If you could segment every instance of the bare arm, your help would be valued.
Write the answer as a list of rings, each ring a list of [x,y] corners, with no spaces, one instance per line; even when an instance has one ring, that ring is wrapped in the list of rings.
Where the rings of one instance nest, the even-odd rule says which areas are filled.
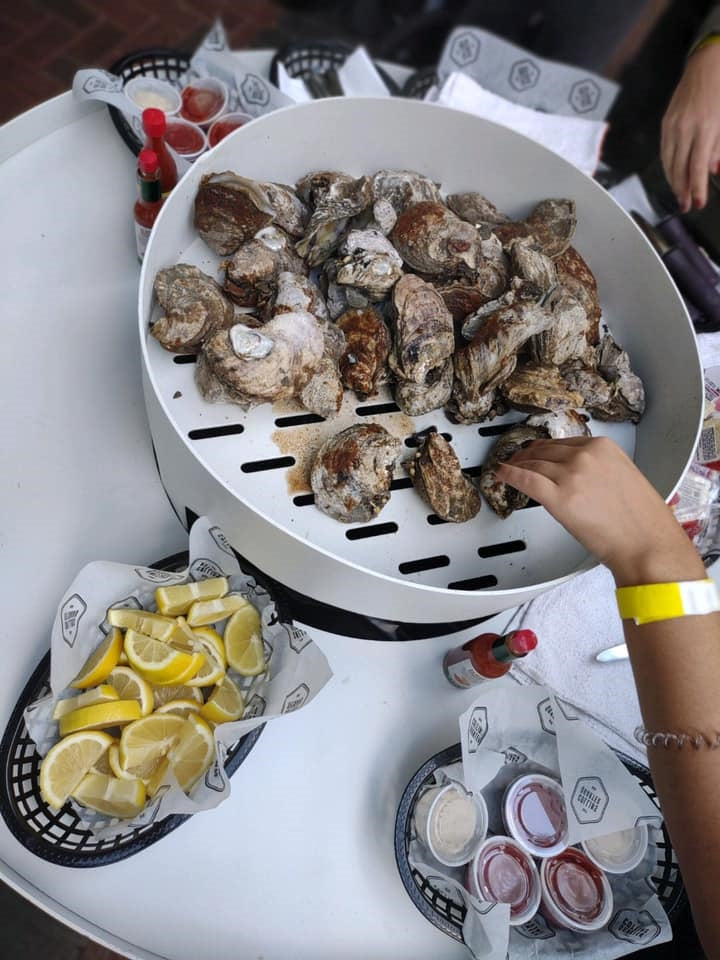
[[[707,576],[700,556],[664,501],[621,449],[607,438],[575,438],[556,441],[535,440],[498,469],[498,476],[538,501],[611,571],[618,586],[701,579]],[[645,727],[654,731],[720,731],[720,613],[690,616],[637,626],[631,621],[623,622]],[[708,957],[720,957],[720,914],[716,903],[720,880],[720,750],[648,748],[654,781],[688,892],[698,932]]]

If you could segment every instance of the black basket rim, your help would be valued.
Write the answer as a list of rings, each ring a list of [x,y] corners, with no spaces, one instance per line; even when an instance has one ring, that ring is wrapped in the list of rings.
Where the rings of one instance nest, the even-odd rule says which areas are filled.
[[[8,781],[13,747],[20,735],[27,732],[24,721],[24,709],[36,698],[38,690],[49,681],[51,653],[49,649],[43,656],[25,685],[13,709],[0,742],[0,813],[12,835],[29,851],[42,859],[61,866],[82,868],[106,865],[129,857],[158,841],[179,827],[194,814],[172,814],[160,821],[134,830],[125,836],[107,842],[108,848],[84,852],[80,849],[71,850],[46,840],[43,834],[31,828],[17,810]],[[250,753],[267,724],[262,723],[245,735],[229,750],[225,765],[226,774],[231,777]],[[165,570],[182,569],[188,563],[188,551],[183,551],[149,565],[156,569]],[[65,807],[60,811],[54,812],[42,802],[50,825],[66,811]],[[78,828],[74,833],[91,835],[88,831]]]

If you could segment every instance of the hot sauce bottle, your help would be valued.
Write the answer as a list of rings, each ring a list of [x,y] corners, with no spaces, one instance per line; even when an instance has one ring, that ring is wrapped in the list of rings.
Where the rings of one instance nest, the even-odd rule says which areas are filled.
[[[138,188],[138,197],[134,206],[135,229],[138,259],[142,261],[145,252],[152,227],[163,203],[161,192],[161,173],[159,160],[155,152],[145,148],[139,153],[137,178]]]
[[[532,630],[522,629],[509,632],[503,636],[491,633],[483,634],[447,652],[443,660],[443,670],[447,679],[456,686],[466,688],[505,675],[510,669],[514,660],[524,657],[537,647],[537,636]]]
[[[147,136],[145,148],[154,151],[157,156],[159,164],[162,200],[166,198],[178,181],[178,176],[176,162],[167,145],[165,138],[167,123],[165,113],[157,108],[148,108],[143,111],[142,118],[143,128]]]

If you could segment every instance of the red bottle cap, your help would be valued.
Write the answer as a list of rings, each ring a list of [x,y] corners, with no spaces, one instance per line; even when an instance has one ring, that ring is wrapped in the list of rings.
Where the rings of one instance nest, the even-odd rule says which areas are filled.
[[[164,136],[166,128],[166,119],[165,114],[162,110],[155,108],[148,108],[143,111],[142,117],[143,127],[148,136],[154,138]]]
[[[142,149],[138,156],[138,164],[140,172],[145,175],[150,175],[156,173],[159,168],[159,160],[155,151],[148,149]]]
[[[511,652],[517,655],[526,655],[537,647],[538,639],[534,631],[527,629],[520,629],[509,634],[506,639],[506,643]]]

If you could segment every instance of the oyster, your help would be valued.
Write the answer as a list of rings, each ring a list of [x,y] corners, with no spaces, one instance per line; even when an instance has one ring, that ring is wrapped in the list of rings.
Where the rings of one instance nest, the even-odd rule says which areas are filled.
[[[373,199],[369,177],[353,178],[343,174],[320,173],[304,178],[298,184],[298,190],[301,196],[308,196],[313,206],[313,211],[305,233],[296,246],[297,251],[310,267],[318,266],[334,251],[342,238],[350,220],[367,209]]]
[[[499,389],[502,396],[515,409],[532,412],[565,410],[583,405],[583,396],[579,393],[571,392],[556,366],[530,362],[518,367],[502,384]]]
[[[531,342],[531,353],[534,359],[541,363],[559,367],[568,362],[577,359],[583,362],[592,363],[594,359],[594,347],[590,345],[594,329],[582,304],[563,287],[559,286],[551,294],[546,303],[554,319],[553,325],[533,338]]]
[[[274,223],[292,235],[301,235],[302,227],[298,233],[298,224],[305,221],[304,208],[290,188],[275,184],[267,184],[239,176],[228,171],[221,173],[211,173],[202,178],[195,199],[194,220],[197,231],[212,250],[221,255],[233,254],[241,244],[252,239],[260,229]]]
[[[588,317],[588,326],[587,339],[590,344],[595,345],[599,342],[599,322],[602,314],[595,277],[586,262],[575,248],[570,247],[556,260],[556,266],[559,282],[566,291],[577,299],[583,307]]]
[[[533,239],[529,238],[515,238],[507,245],[513,274],[536,285],[544,294],[557,284],[557,272],[554,262],[545,254],[538,250]]]
[[[400,409],[409,416],[419,416],[442,407],[450,400],[453,383],[454,367],[452,358],[449,358],[441,367],[430,370],[427,375],[425,381],[418,383],[401,380],[396,382],[394,389],[395,400]]]
[[[574,437],[587,437],[592,435],[587,423],[588,417],[575,410],[567,410],[535,414],[529,417],[524,423],[530,427],[539,427],[545,429],[551,439],[560,439]]]
[[[480,239],[474,227],[459,218],[440,202],[423,201],[407,208],[400,215],[390,235],[393,245],[408,266],[419,272],[438,279],[447,279],[454,276],[462,276],[474,280],[481,256]]]
[[[155,294],[164,313],[150,328],[151,333],[166,350],[177,353],[196,353],[204,340],[217,330],[231,325],[234,321],[235,312],[232,304],[224,296],[215,280],[196,267],[188,264],[179,264],[157,272],[154,283]]]
[[[475,486],[462,472],[459,460],[450,443],[440,433],[432,432],[422,438],[414,458],[406,466],[415,488],[432,508],[436,515],[447,521],[455,523],[465,522],[475,516],[481,508],[481,498]]]
[[[345,336],[335,324],[328,323],[323,327],[324,341],[323,354],[312,377],[306,386],[299,392],[299,400],[306,409],[326,419],[335,418],[341,409],[344,393],[339,367],[339,361],[345,349]]]
[[[311,314],[304,312],[278,314],[262,328],[262,337],[273,345],[270,351],[258,350],[257,343],[250,338],[245,327],[233,334],[234,328],[223,330],[206,340],[202,349],[204,361],[201,374],[196,377],[198,384],[206,399],[211,399],[220,388],[211,381],[213,376],[237,402],[250,406],[263,402],[294,398],[311,379],[323,354],[324,342],[322,327]]]
[[[337,326],[345,334],[346,346],[340,360],[340,370],[343,384],[354,391],[361,400],[376,394],[378,385],[386,378],[388,356],[391,344],[388,328],[378,312],[372,308],[347,310],[337,321]]]
[[[437,203],[442,203],[442,196],[438,185],[428,177],[411,171],[379,170],[372,178],[372,193],[374,204],[374,211],[377,204],[386,201],[391,205],[396,214],[400,213],[410,205],[423,201],[431,201]]]
[[[394,325],[394,341],[390,359],[390,367],[399,379],[420,383],[425,381],[430,371],[443,365],[454,351],[454,333],[452,316],[445,306],[443,299],[433,286],[413,274],[404,274],[393,289]]]
[[[540,250],[549,257],[554,258],[564,253],[571,243],[576,227],[576,215],[575,202],[568,199],[547,199],[538,203],[525,221],[510,221],[497,224],[492,228],[506,246],[513,238],[532,237]]]
[[[645,397],[643,384],[640,378],[632,371],[628,354],[618,346],[609,334],[605,334],[598,348],[597,370],[610,385],[610,399],[606,404],[589,406],[591,414],[601,420],[608,421],[624,421],[639,422],[645,409]]]
[[[311,472],[311,485],[315,498],[315,504],[321,511],[344,523],[369,521],[381,511],[389,499],[394,467],[402,448],[401,442],[376,423],[351,426],[325,441],[316,455]]]
[[[595,357],[592,358],[592,365],[577,359],[567,362],[560,368],[563,378],[569,389],[582,395],[583,399],[583,406],[588,409],[609,405],[611,397],[611,386],[597,371],[594,365]]]
[[[306,268],[303,261],[295,252],[286,233],[273,225],[260,229],[253,239],[241,245],[230,259],[222,261],[221,268],[225,270],[224,291],[236,303],[241,306],[264,309],[276,290],[277,278],[281,271],[290,271],[294,273],[306,273]]]
[[[402,259],[390,242],[380,231],[373,229],[351,230],[341,245],[337,265],[336,282],[341,285],[352,286],[373,301],[382,300],[389,292],[402,275]]]
[[[449,194],[446,199],[447,206],[460,218],[479,227],[488,227],[493,228],[496,224],[509,222],[509,218],[498,210],[490,201],[481,194],[476,192],[466,192],[464,193]]]
[[[271,315],[275,316],[281,313],[308,312],[324,325],[328,320],[328,313],[327,306],[318,286],[313,280],[301,273],[284,271],[278,275],[276,293],[271,306]]]
[[[545,426],[531,426],[525,424],[512,427],[499,437],[481,471],[479,487],[489,505],[499,516],[506,518],[515,510],[527,505],[529,498],[518,490],[498,479],[495,472],[498,465],[508,460],[519,450],[532,440],[549,437]]]

